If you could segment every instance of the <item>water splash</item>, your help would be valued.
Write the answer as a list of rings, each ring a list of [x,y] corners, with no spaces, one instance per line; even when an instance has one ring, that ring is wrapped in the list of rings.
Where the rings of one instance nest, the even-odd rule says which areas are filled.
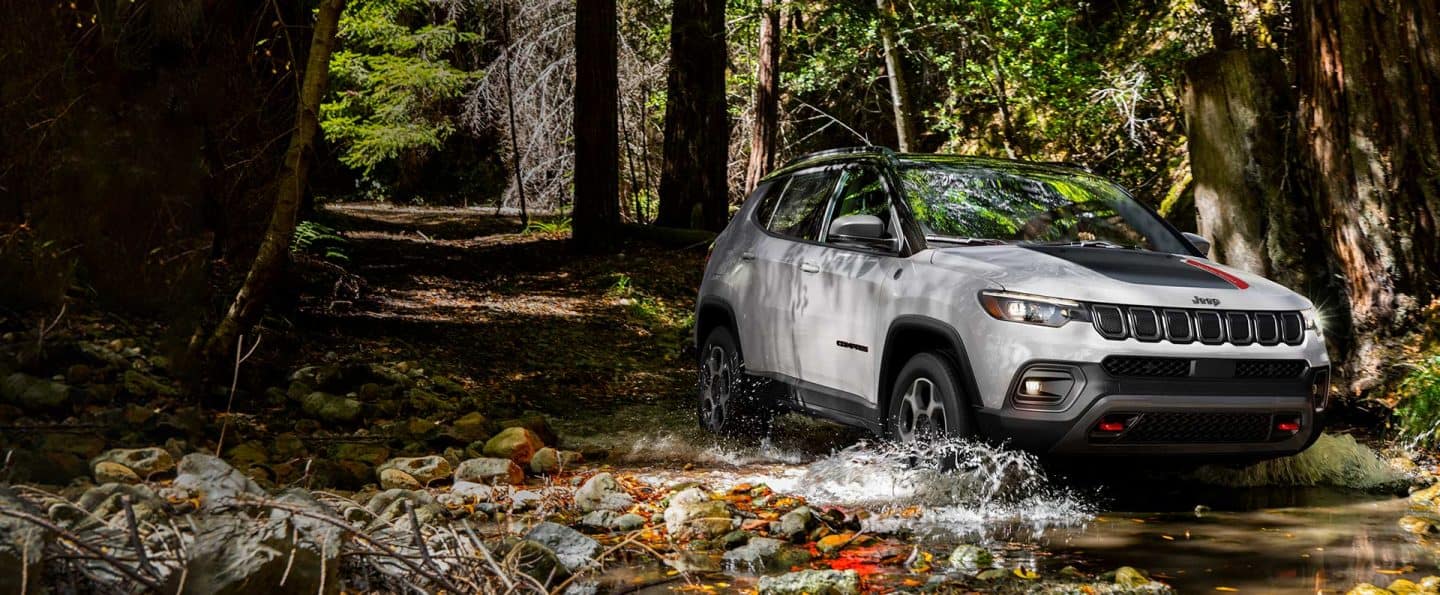
[[[1353,436],[1322,434],[1310,448],[1298,455],[1266,461],[1240,469],[1216,466],[1201,467],[1192,474],[1192,478],[1203,482],[1232,487],[1298,486],[1326,486],[1368,490],[1382,489],[1408,483],[1408,477],[1381,458],[1374,450],[1356,441]]]
[[[875,444],[861,443],[811,464],[794,487],[811,502],[874,509],[880,511],[868,523],[874,531],[903,529],[928,534],[967,534],[1020,525],[1039,531],[1050,526],[1081,524],[1092,516],[1091,506],[1069,489],[1051,483],[1032,454],[963,440],[938,440],[933,442],[903,445],[891,443]]]

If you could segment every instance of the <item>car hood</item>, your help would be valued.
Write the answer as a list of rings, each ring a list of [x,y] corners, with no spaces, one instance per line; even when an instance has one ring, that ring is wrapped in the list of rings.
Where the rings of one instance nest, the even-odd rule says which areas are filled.
[[[1311,307],[1308,300],[1284,287],[1254,274],[1217,264],[1204,258],[1149,251],[1094,247],[1002,245],[957,247],[934,250],[930,262],[936,266],[983,277],[1009,291],[1091,302],[1213,309],[1295,310]]]

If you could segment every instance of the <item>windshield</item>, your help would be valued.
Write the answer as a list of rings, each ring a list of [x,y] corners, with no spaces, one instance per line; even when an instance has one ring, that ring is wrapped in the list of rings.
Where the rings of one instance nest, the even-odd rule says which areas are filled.
[[[1189,253],[1179,238],[1158,218],[1115,185],[1088,175],[1020,166],[1004,163],[984,164],[903,160],[899,171],[908,205],[931,242],[963,244],[1024,243],[1142,249],[1175,253]]]

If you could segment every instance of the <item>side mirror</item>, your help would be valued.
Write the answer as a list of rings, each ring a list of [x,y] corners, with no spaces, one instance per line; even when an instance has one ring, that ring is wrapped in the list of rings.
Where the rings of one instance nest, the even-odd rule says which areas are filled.
[[[1212,244],[1210,240],[1198,234],[1189,232],[1183,232],[1182,235],[1188,241],[1203,255],[1207,255],[1210,251]]]
[[[884,223],[880,218],[872,215],[857,214],[839,217],[832,221],[829,231],[829,235],[838,239],[865,240],[884,240]]]

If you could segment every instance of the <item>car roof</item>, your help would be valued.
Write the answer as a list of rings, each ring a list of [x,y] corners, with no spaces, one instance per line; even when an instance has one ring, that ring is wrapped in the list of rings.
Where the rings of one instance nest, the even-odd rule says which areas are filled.
[[[819,166],[867,162],[880,162],[892,165],[909,164],[930,164],[968,167],[1025,173],[1046,173],[1068,175],[1082,174],[1088,177],[1096,177],[1084,167],[1076,164],[1059,162],[1042,162],[957,154],[915,153],[898,153],[883,147],[869,146],[833,149],[806,154],[788,161],[766,178],[786,175],[798,170]]]

